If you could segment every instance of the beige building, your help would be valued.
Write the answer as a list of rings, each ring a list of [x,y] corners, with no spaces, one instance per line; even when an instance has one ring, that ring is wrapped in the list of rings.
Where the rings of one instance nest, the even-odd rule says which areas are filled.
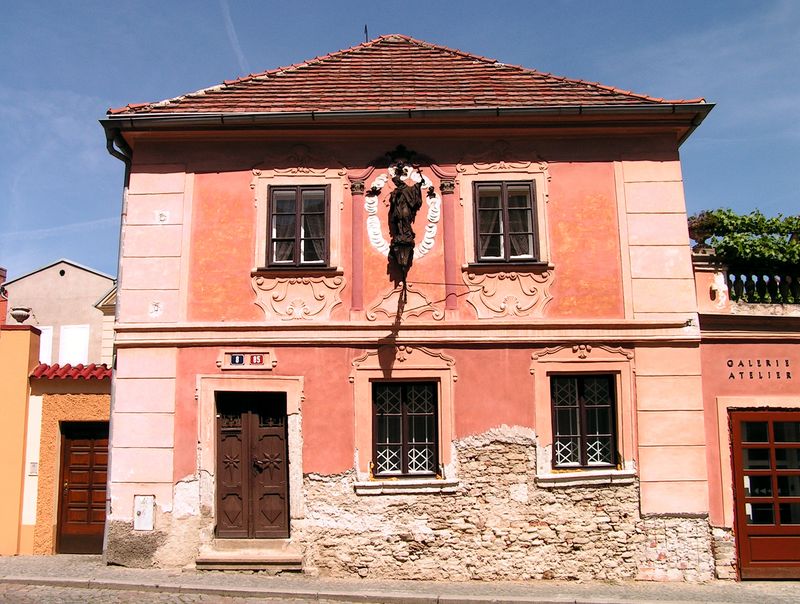
[[[114,277],[65,259],[61,259],[53,263],[10,281],[4,284],[8,300],[8,313],[5,318],[6,324],[18,324],[33,325],[41,332],[39,361],[48,364],[66,364],[111,363],[111,345],[113,324],[114,292]]]

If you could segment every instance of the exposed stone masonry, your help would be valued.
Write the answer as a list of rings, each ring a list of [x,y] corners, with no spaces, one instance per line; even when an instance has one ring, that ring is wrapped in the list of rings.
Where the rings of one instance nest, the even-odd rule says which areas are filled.
[[[456,494],[358,496],[353,491],[353,473],[330,477],[310,475],[305,478],[306,519],[296,522],[294,537],[304,545],[306,570],[324,575],[437,580],[500,579],[590,579],[712,580],[714,564],[708,522],[702,518],[640,518],[638,484],[611,486],[581,486],[542,488],[535,484],[535,450],[533,434],[528,430],[506,428],[456,442],[458,489]]]

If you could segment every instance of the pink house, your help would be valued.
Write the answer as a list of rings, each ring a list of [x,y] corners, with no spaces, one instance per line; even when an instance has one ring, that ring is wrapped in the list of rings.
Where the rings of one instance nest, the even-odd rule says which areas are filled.
[[[388,35],[343,51],[164,101],[110,110],[103,122],[110,152],[126,163],[113,402],[106,555],[109,562],[133,565],[292,569],[334,576],[443,579],[618,578],[705,580],[731,574],[731,528],[719,518],[704,407],[701,340],[678,149],[713,107],[702,100],[666,100],[526,69],[399,35]]]

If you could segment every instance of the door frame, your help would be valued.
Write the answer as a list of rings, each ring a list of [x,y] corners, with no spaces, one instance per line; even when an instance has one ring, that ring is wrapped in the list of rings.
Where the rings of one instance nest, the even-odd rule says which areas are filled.
[[[267,377],[251,375],[223,376],[218,375],[197,375],[198,411],[198,465],[199,475],[209,477],[206,481],[201,478],[199,498],[201,507],[212,510],[211,521],[216,522],[217,513],[216,506],[217,497],[216,488],[217,439],[216,430],[216,392],[278,392],[286,394],[287,431],[287,443],[289,463],[289,535],[295,534],[293,521],[304,518],[305,514],[303,481],[301,405],[304,398],[304,378],[300,376],[271,376]]]
[[[779,538],[783,535],[800,540],[800,525],[788,525],[788,529],[777,528],[778,518],[774,518],[772,525],[747,525],[744,496],[741,492],[742,485],[739,479],[746,474],[741,453],[736,445],[744,442],[742,433],[741,424],[746,421],[756,422],[761,421],[786,421],[774,418],[780,414],[792,414],[800,422],[800,409],[772,408],[739,408],[729,410],[730,426],[732,487],[734,500],[734,529],[736,533],[736,547],[738,562],[738,574],[740,579],[789,579],[800,578],[800,557],[795,561],[752,561],[747,554],[749,543],[748,537],[759,536]],[[774,505],[776,483],[774,477],[778,469],[770,464],[770,468],[762,470],[764,476],[769,476],[773,494],[769,496],[771,505]],[[780,444],[771,439],[765,442],[758,441],[758,449],[764,448],[769,451],[780,448]],[[734,436],[739,433],[739,442]],[[770,527],[776,527],[771,533]],[[747,526],[754,527],[748,531]],[[745,558],[748,562],[745,569]]]
[[[67,440],[76,440],[73,436],[67,434],[69,427],[77,429],[85,429],[93,434],[92,438],[97,438],[97,433],[103,431],[107,440],[106,463],[106,482],[105,486],[107,494],[108,458],[110,447],[110,422],[106,420],[61,420],[58,426],[58,432],[60,440],[58,462],[58,481],[56,485],[56,522],[53,548],[55,553],[102,553],[106,519],[107,521],[106,497],[103,498],[103,507],[105,515],[103,527],[99,535],[99,551],[72,551],[66,552],[62,551],[62,538],[64,506],[64,491],[62,487],[66,482],[65,472],[67,465],[66,450]],[[85,549],[82,545],[71,549]]]
[[[239,462],[236,466],[239,476],[239,487],[228,493],[241,495],[243,505],[241,513],[247,516],[242,527],[223,529],[229,534],[221,535],[220,517],[222,501],[220,497],[220,480],[216,480],[217,490],[217,502],[215,532],[216,538],[279,539],[288,539],[290,535],[290,487],[288,479],[288,416],[285,412],[286,406],[285,392],[217,392],[217,419],[216,423],[218,451],[231,433],[238,435],[240,446],[237,450]],[[263,452],[259,447],[259,439],[279,437],[282,442],[278,455],[274,458],[281,466],[274,466],[281,469],[276,482],[268,482],[268,491],[282,491],[284,525],[258,528],[257,517],[259,508],[257,504],[259,483],[267,471],[263,465],[258,466],[258,472],[253,471],[256,463],[263,464],[264,460],[256,461],[256,456]],[[226,407],[242,420],[238,426],[223,426],[221,410]],[[272,406],[268,413],[270,424],[266,426],[259,426],[259,420],[262,415],[262,404],[268,408]],[[222,461],[218,455],[217,470],[222,472]],[[280,418],[279,425],[272,424],[272,418]],[[268,455],[265,459],[269,469],[272,460]],[[269,475],[274,474],[270,468]]]

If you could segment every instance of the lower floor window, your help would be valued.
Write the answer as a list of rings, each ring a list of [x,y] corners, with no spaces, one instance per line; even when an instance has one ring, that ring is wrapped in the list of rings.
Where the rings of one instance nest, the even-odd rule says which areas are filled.
[[[437,386],[436,382],[372,382],[373,397],[374,471],[375,476],[410,475],[436,475],[438,465]]]
[[[615,411],[615,383],[613,375],[588,374],[584,375],[555,375],[550,377],[554,440],[553,461],[554,467],[587,467],[615,465],[616,456]]]

